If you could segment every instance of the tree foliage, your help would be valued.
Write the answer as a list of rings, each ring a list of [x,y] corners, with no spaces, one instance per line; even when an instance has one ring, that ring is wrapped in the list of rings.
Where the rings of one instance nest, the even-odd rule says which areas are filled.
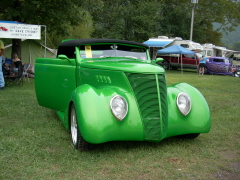
[[[147,41],[150,37],[162,36],[181,37],[184,39],[189,39],[193,5],[190,0],[135,0],[80,0],[8,0],[1,4],[0,18],[6,20],[24,22],[22,23],[47,25],[47,30],[48,44],[55,48],[59,44],[62,39],[85,38],[106,38],[123,39],[141,42]],[[221,38],[223,33],[229,32],[233,31],[240,22],[239,2],[234,2],[230,0],[199,0],[194,9],[194,18],[193,41],[201,43],[212,43],[216,45],[221,45]],[[20,50],[19,40],[13,40],[13,50]],[[217,22],[218,26],[212,24]]]
[[[196,14],[196,22],[197,28],[201,28],[199,35],[197,36],[197,40],[202,43],[210,42],[217,45],[221,45],[222,32],[228,31],[232,31],[237,27],[240,22],[240,13],[238,10],[239,4],[240,6],[239,2],[234,2],[227,0],[201,0],[199,4],[197,5]],[[216,29],[214,29],[213,22],[218,23],[220,26]]]
[[[231,49],[238,51],[240,51],[240,41],[237,41],[233,43],[231,47]]]
[[[239,3],[226,0],[199,0],[194,9],[194,20],[193,37],[193,41],[201,43],[212,43],[217,45],[221,45],[222,32],[227,31],[233,31],[240,21],[240,12],[238,11]],[[162,33],[168,35],[180,37],[184,39],[189,39],[190,33],[190,29],[192,13],[193,5],[190,0],[180,0],[182,1],[174,0],[164,0],[164,7],[161,12],[165,18],[161,23],[161,27],[164,27]],[[214,29],[213,22],[220,24],[220,26],[216,29]]]
[[[69,32],[69,27],[76,25],[83,22],[85,11],[81,9],[80,1],[76,0],[57,0],[59,1],[53,0],[8,0],[1,4],[0,17],[5,20],[23,22],[21,23],[35,24],[46,25],[49,33],[55,33],[59,36],[67,35]],[[13,52],[17,52],[21,57],[21,39],[13,39],[12,42],[13,43],[12,50]]]
[[[155,35],[159,32],[159,28],[158,23],[162,17],[157,13],[161,7],[160,1],[154,0],[149,0],[145,1],[139,0],[114,0],[110,1],[106,0],[98,0],[90,4],[86,0],[85,8],[89,11],[93,18],[95,29],[93,33],[93,37],[104,38],[108,38],[123,39],[137,41],[142,42],[150,37]]]

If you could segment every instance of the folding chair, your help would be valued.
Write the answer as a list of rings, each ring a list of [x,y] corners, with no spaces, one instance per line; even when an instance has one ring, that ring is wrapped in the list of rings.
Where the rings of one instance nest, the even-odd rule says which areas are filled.
[[[23,67],[21,64],[18,68],[18,71],[16,72],[11,72],[10,75],[4,75],[5,83],[6,86],[10,86],[14,85],[23,86]]]
[[[30,66],[30,63],[26,63],[23,68],[23,76],[25,80],[26,78],[29,83],[30,83],[29,78],[28,70]]]

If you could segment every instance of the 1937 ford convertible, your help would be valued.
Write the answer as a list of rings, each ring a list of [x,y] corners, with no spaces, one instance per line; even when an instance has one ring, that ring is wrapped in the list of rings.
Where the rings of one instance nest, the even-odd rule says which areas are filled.
[[[186,83],[180,83],[167,87],[166,84],[165,70],[156,64],[161,59],[151,60],[149,55],[148,46],[141,43],[123,40],[105,39],[78,39],[74,40],[65,40],[59,46],[56,58],[37,58],[35,66],[35,82],[36,94],[39,104],[42,106],[56,110],[58,115],[66,129],[70,130],[73,146],[79,150],[88,150],[91,145],[112,141],[145,141],[158,142],[168,137],[181,135],[188,138],[195,138],[201,133],[206,133],[210,131],[211,121],[210,113],[208,105],[202,94],[194,87]]]

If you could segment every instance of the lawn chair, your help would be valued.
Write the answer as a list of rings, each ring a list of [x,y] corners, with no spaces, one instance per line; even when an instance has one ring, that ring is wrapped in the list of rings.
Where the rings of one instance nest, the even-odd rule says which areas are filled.
[[[26,81],[26,78],[29,83],[30,83],[28,69],[29,71],[30,65],[30,63],[26,63],[23,68],[23,76]]]
[[[17,72],[12,71],[11,70],[10,75],[4,75],[5,83],[6,86],[10,86],[14,85],[23,86],[23,67],[24,66],[20,65],[17,71]]]

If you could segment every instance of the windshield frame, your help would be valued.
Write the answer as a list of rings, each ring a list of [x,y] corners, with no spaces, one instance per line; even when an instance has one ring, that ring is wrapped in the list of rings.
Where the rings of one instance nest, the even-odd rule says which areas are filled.
[[[79,52],[79,56],[81,60],[101,61],[102,60],[106,61],[109,60],[115,60],[113,61],[120,60],[132,60],[143,61],[147,61],[149,57],[148,54],[148,50],[146,47],[142,46],[138,46],[130,44],[116,43],[95,43],[91,44],[82,44],[78,46]]]

